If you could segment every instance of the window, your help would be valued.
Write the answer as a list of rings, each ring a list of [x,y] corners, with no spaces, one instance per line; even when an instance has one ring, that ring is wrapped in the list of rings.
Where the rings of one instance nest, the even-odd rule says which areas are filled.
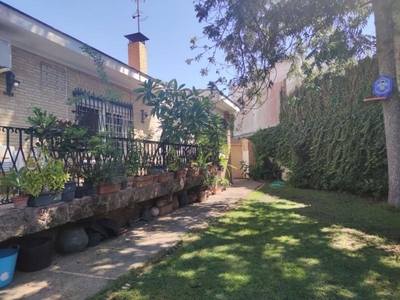
[[[127,137],[129,130],[132,130],[133,118],[133,108],[132,104],[114,101],[106,101],[92,97],[89,97],[81,100],[76,105],[76,115],[79,125],[85,126],[90,134],[94,134],[98,132],[107,131],[112,132],[114,136]]]

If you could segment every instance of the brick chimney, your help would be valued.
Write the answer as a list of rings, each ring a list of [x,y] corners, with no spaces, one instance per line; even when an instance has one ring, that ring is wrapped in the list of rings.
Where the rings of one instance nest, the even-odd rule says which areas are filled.
[[[147,74],[147,49],[144,41],[149,40],[146,36],[139,32],[137,33],[124,36],[129,40],[128,47],[128,65],[136,69],[145,74]]]

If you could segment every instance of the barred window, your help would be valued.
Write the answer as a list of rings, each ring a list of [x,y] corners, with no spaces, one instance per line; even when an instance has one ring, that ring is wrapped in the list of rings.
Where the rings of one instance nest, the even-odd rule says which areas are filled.
[[[98,132],[109,131],[115,136],[123,137],[127,137],[130,130],[132,130],[133,118],[133,108],[132,104],[114,101],[105,101],[101,99],[97,99],[92,97],[89,97],[81,100],[76,105],[76,115],[79,125],[85,126],[90,134],[94,134]]]

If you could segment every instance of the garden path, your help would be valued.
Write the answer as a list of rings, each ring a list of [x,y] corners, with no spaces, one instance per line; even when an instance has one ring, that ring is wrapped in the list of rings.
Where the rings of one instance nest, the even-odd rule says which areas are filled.
[[[209,221],[222,215],[227,210],[234,206],[253,190],[259,187],[262,183],[249,180],[235,180],[234,184],[224,192],[218,195],[210,196],[206,203],[196,203],[157,218],[150,223],[138,223],[125,234],[119,237],[107,240],[97,246],[80,253],[65,256],[55,255],[51,266],[44,270],[32,273],[15,272],[13,283],[0,290],[0,299],[5,300],[24,299],[39,300],[80,300],[92,295],[104,288],[109,282],[126,273],[131,269],[139,266],[162,250],[168,249],[178,242],[183,235],[193,228],[206,227]]]

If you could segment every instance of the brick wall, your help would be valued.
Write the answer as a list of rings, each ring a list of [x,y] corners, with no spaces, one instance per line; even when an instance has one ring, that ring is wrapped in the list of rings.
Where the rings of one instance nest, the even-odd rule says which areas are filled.
[[[128,65],[140,71],[145,74],[147,74],[148,70],[147,69],[147,50],[145,44],[141,42],[134,42],[128,44]]]
[[[56,115],[59,118],[65,120],[74,120],[75,114],[72,112],[76,107],[65,104],[71,96],[74,89],[79,88],[98,94],[104,94],[105,86],[100,82],[98,78],[61,64],[18,48],[12,46],[12,70],[18,80],[21,82],[19,87],[13,89],[14,96],[10,97],[3,94],[6,85],[5,78],[5,74],[0,74],[0,125],[5,126],[27,127],[26,119],[31,113],[32,107],[36,106]],[[117,90],[123,94],[123,101],[134,104],[134,127],[138,132],[147,133],[149,130],[158,128],[158,121],[150,118],[145,120],[145,123],[141,123],[141,108],[149,113],[150,109],[141,103],[135,101],[136,95],[129,89],[116,85],[114,85]],[[5,140],[4,134],[0,133],[0,142],[4,144]]]

